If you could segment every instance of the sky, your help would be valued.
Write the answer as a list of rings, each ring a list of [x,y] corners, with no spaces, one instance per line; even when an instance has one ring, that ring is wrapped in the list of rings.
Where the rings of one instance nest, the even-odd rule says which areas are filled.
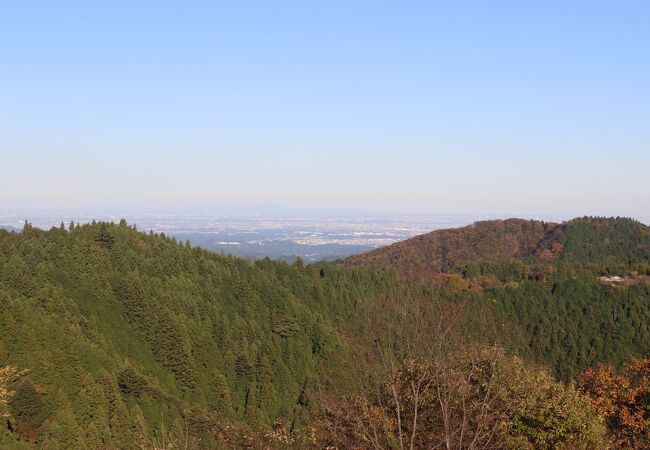
[[[297,207],[337,208],[432,213],[512,213],[648,215],[650,203],[650,1],[610,1],[490,1],[208,1],[59,1],[0,1],[0,204],[1,208],[144,207],[170,208],[269,203]]]

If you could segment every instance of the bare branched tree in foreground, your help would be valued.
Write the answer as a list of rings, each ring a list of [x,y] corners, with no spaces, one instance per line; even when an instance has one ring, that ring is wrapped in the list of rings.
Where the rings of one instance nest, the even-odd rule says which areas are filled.
[[[520,359],[509,356],[497,347],[472,343],[463,338],[461,331],[464,318],[464,305],[410,298],[394,301],[387,298],[365,309],[367,329],[358,336],[369,335],[367,342],[356,342],[355,349],[367,349],[356,355],[358,378],[357,394],[352,396],[322,395],[320,399],[322,425],[331,445],[336,448],[383,449],[450,449],[551,448],[602,448],[604,428],[601,418],[594,414],[585,399],[572,387],[557,383],[546,371],[526,368]]]

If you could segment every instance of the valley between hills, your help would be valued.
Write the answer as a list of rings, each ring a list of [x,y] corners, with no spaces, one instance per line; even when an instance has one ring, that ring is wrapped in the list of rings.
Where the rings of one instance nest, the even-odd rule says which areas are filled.
[[[0,447],[20,449],[127,448],[153,449],[290,448],[606,449],[650,448],[650,335],[650,228],[634,219],[585,217],[558,223],[519,219],[480,221],[465,227],[437,230],[337,261],[307,263],[299,258],[291,263],[264,258],[252,261],[210,251],[164,233],[144,232],[126,221],[71,223],[42,230],[26,222],[22,230],[0,230],[0,406],[6,417],[0,429]]]

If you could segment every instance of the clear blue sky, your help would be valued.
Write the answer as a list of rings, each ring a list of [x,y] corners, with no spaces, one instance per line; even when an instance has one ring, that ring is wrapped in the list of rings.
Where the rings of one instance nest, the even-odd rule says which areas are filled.
[[[0,3],[0,204],[59,207],[119,205],[176,206],[180,205],[277,203],[292,206],[335,207],[428,212],[513,212],[589,214],[646,214],[650,209],[650,2],[646,1],[478,1],[410,2],[354,1],[108,2],[80,1],[7,1]]]

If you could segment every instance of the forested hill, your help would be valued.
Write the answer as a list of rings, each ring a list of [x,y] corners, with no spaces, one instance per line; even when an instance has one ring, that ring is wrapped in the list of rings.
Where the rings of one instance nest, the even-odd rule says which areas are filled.
[[[445,272],[451,272],[466,265],[512,263],[510,262],[539,263],[557,260],[576,262],[582,264],[600,264],[615,260],[631,263],[650,260],[650,227],[634,220],[623,218],[599,218],[585,217],[562,223],[554,223],[517,219],[482,221],[461,228],[438,230],[362,254],[349,257],[345,261],[348,266],[389,266],[407,275],[429,275]]]
[[[181,418],[190,422],[192,434],[203,437],[201,446],[209,447],[214,423],[245,423],[251,426],[270,425],[277,417],[299,427],[307,390],[327,381],[333,372],[340,388],[344,385],[350,359],[337,322],[359,292],[390,291],[390,277],[327,267],[327,274],[315,267],[264,260],[254,263],[208,252],[160,235],[139,232],[123,221],[118,225],[103,223],[62,226],[44,232],[27,224],[21,233],[0,230],[0,362],[28,370],[9,405],[11,420],[0,431],[0,449],[21,443],[54,448],[126,448],[176,425]]]
[[[478,223],[465,229],[441,231],[349,260],[347,264],[291,265],[266,259],[256,262],[215,254],[162,235],[141,232],[124,222],[62,225],[43,232],[27,223],[21,232],[0,231],[0,414],[9,414],[0,427],[0,448],[32,449],[115,448],[323,448],[343,438],[338,448],[352,448],[367,440],[367,421],[382,418],[383,445],[376,448],[395,448],[395,406],[381,390],[412,379],[421,363],[444,378],[454,405],[475,404],[475,432],[484,430],[484,403],[480,390],[465,396],[481,383],[462,385],[480,372],[511,402],[507,408],[495,399],[490,425],[499,430],[500,448],[592,448],[603,431],[598,416],[589,428],[598,438],[584,436],[584,424],[591,416],[582,396],[557,380],[575,380],[584,370],[605,362],[618,367],[631,356],[650,355],[650,268],[648,227],[627,219],[584,219],[555,224],[517,220]],[[440,439],[439,402],[428,399],[424,423],[431,425],[421,442]],[[624,275],[625,283],[604,286],[599,277],[606,273]],[[415,282],[393,269],[415,274],[433,273]],[[17,379],[3,379],[13,368],[28,371]],[[557,379],[536,371],[537,363],[548,366]],[[464,437],[465,407],[455,417]],[[250,430],[268,430],[257,437],[258,446],[251,445]],[[412,400],[410,388],[402,384],[405,405]],[[309,437],[310,443],[297,444],[294,436]],[[16,394],[8,397],[2,393],[5,384]],[[484,371],[486,361],[501,371]],[[278,418],[284,424],[268,431]],[[571,447],[572,438],[585,444]]]

